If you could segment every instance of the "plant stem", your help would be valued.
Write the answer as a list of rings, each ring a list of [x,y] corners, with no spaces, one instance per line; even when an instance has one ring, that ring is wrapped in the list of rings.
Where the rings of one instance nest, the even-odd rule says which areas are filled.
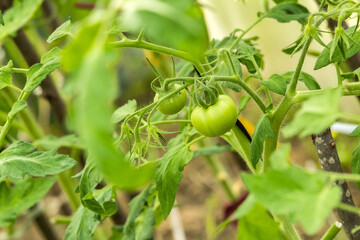
[[[56,176],[58,181],[62,189],[66,195],[69,201],[69,203],[74,213],[76,210],[80,205],[80,201],[78,196],[74,193],[75,186],[73,186],[73,181],[69,181],[69,177],[67,173],[68,172],[63,172],[57,175]]]
[[[21,73],[26,74],[28,71],[28,69],[20,68],[12,68],[13,72],[16,73]]]
[[[259,67],[254,57],[252,55],[251,60],[251,61],[253,64],[259,77],[261,81],[265,81],[265,80],[262,75]],[[265,92],[267,96],[269,104],[270,106],[273,103],[272,100],[271,96],[269,92],[269,89],[265,87]]]
[[[340,180],[360,182],[360,175],[358,174],[349,174],[345,173],[329,172],[322,172],[327,175],[328,175],[331,180],[333,181]]]
[[[205,70],[202,65],[200,61],[189,54],[185,52],[167,47],[158,45],[141,40],[132,40],[125,38],[127,39],[122,39],[121,41],[108,43],[110,46],[122,48],[136,48],[145,49],[166,54],[177,57],[190,62],[193,63],[196,68],[201,72],[205,72]]]
[[[336,221],[327,231],[320,240],[333,240],[339,232],[340,231],[342,227],[342,223],[337,221]]]
[[[234,48],[243,37],[253,28],[259,23],[261,22],[263,18],[261,17],[256,21],[249,27],[244,31],[242,33],[233,43],[230,47],[229,50],[230,51]]]
[[[337,75],[338,86],[342,86],[342,79],[340,70],[339,63],[336,63],[335,66],[336,71]]]
[[[337,206],[337,208],[350,212],[354,213],[358,215],[360,215],[360,209],[354,206],[349,205],[344,203],[339,203]]]
[[[235,76],[225,77],[227,76],[216,76],[215,75],[214,80],[218,81],[222,81],[231,82],[237,84],[243,88],[245,92],[247,92],[249,95],[256,103],[263,113],[266,113],[266,106],[255,91],[252,89],[243,81],[238,77],[238,78]]]
[[[341,115],[340,113],[339,118],[350,121],[357,124],[360,124],[360,122],[359,115],[349,113],[341,112]]]
[[[288,216],[284,215],[273,214],[274,219],[280,223],[280,227],[284,233],[288,240],[301,240],[301,238],[294,227],[293,224],[290,223]]]

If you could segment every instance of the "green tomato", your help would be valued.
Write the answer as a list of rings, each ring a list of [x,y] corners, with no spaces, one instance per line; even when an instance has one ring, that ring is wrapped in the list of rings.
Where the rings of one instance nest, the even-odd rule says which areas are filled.
[[[341,9],[349,8],[353,6],[353,3],[349,2],[348,3],[342,4],[340,8]],[[333,5],[329,4],[328,6],[328,10],[327,10],[328,12],[334,10],[337,6],[338,5]],[[332,19],[337,20],[338,20],[339,17],[341,12],[338,12],[338,13],[331,16]],[[345,20],[350,17],[352,13],[347,13],[343,18],[342,20]]]
[[[185,90],[181,90],[181,91],[177,93],[171,97],[162,102],[158,107],[158,111],[166,115],[170,115],[175,114],[182,110],[185,105],[187,101],[187,94]],[[180,85],[176,84],[175,83],[173,90],[180,87]],[[155,101],[159,98],[159,94],[156,94],[154,99]]]
[[[212,105],[205,109],[205,108],[198,106],[192,111],[191,116],[191,121],[194,128],[200,133],[205,136],[212,137],[219,136],[229,131],[235,124],[237,120],[237,109],[235,104],[233,100],[229,96],[225,95],[219,95],[218,100],[214,105]]]

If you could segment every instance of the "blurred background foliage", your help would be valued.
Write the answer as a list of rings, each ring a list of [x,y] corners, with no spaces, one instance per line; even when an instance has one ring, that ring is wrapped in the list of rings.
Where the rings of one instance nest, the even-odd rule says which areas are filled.
[[[193,161],[185,168],[184,177],[180,185],[177,197],[177,201],[181,208],[181,217],[188,239],[211,239],[210,233],[215,229],[215,223],[224,218],[225,205],[229,202],[205,163],[206,159],[200,161]],[[122,49],[122,56],[117,66],[119,90],[117,94],[116,105],[120,106],[130,99],[136,99],[140,106],[147,104],[153,99],[154,94],[150,89],[150,83],[155,77],[145,59],[146,56],[164,76],[169,76],[171,72],[171,58],[165,55],[136,49]],[[302,26],[295,22],[285,23],[280,23],[272,19],[266,19],[250,32],[249,36],[258,36],[257,47],[264,56],[264,79],[275,73],[280,74],[294,70],[298,59],[297,53],[292,57],[280,51],[298,38]],[[249,0],[245,2],[232,0],[201,0],[207,24],[210,39],[221,39],[227,36],[236,28],[245,29],[257,20],[257,13],[264,11],[263,0]],[[40,56],[52,47],[46,43],[46,39],[52,31],[50,22],[57,18],[60,24],[70,19],[76,22],[88,16],[94,3],[107,4],[107,0],[100,1],[52,0],[56,8],[52,16],[45,16],[44,12],[40,10],[36,13],[34,18],[23,28]],[[310,139],[292,139],[293,148],[292,160],[297,164],[313,168],[317,168],[317,157]],[[314,71],[316,57],[308,56],[304,67],[304,71],[314,76],[322,87],[333,86],[337,84],[335,68],[329,67]],[[31,97],[30,105],[46,132],[56,133],[58,127],[51,124],[53,117],[50,112],[49,104],[41,98]],[[5,40],[1,48],[0,57],[3,66],[12,58],[18,67],[28,67],[11,40]],[[240,193],[245,190],[239,180],[238,174],[239,170],[234,162],[235,157],[228,153],[216,157],[224,160],[225,166],[234,182],[234,191]],[[351,161],[351,152],[347,149],[354,149],[357,141],[341,134],[337,136],[340,158],[347,166]],[[57,189],[57,194],[48,196],[44,202],[49,205],[46,209],[53,216],[57,215],[57,210],[63,208],[64,198]],[[251,102],[242,114],[251,124],[255,125],[260,115],[258,108]],[[343,111],[360,112],[360,107],[355,97],[344,97],[341,106]],[[171,220],[167,220],[159,226],[155,239],[171,239]],[[5,113],[9,111],[9,107],[0,93],[0,125],[4,123]],[[41,239],[40,235],[34,227],[25,233],[22,239]],[[57,71],[52,74],[56,84],[61,89],[66,79]],[[315,1],[303,0],[298,1],[312,11],[316,11],[317,5]],[[230,228],[218,239],[234,239],[236,228]],[[122,208],[126,213],[128,196],[120,194]],[[18,73],[15,77],[16,82],[19,86],[23,85],[25,79]],[[313,43],[310,49],[317,52],[321,49],[317,43]],[[231,93],[235,99],[239,99],[242,93]],[[57,230],[63,233],[65,228],[63,225],[58,225]],[[331,35],[325,35],[324,43],[330,41]],[[42,92],[36,91],[37,96]],[[255,80],[251,84],[258,84]],[[0,240],[2,236],[0,231]]]

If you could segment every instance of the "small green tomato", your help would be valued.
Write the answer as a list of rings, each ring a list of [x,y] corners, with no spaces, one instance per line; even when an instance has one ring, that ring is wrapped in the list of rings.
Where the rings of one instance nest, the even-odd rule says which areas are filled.
[[[177,93],[168,99],[167,99],[160,104],[157,109],[158,109],[158,111],[166,115],[170,115],[175,114],[182,110],[184,107],[187,101],[187,94],[185,90],[181,90],[181,91]],[[178,88],[182,86],[181,85],[175,84],[173,90]],[[156,94],[154,100],[157,101],[161,95],[159,97],[159,94]]]
[[[191,116],[191,121],[194,128],[200,133],[205,136],[211,137],[215,137],[224,134],[230,130],[235,124],[237,120],[237,109],[235,104],[233,100],[229,96],[225,95],[219,95],[218,100],[214,105],[212,105],[205,109],[205,108],[198,106],[192,111]]]

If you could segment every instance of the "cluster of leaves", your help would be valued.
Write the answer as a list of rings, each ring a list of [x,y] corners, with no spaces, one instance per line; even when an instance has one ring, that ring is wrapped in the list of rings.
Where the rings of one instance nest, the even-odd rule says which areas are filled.
[[[7,112],[5,122],[0,131],[0,145],[5,146],[5,139],[9,144],[0,154],[0,201],[7,204],[0,204],[0,226],[8,226],[14,223],[19,214],[32,206],[44,196],[55,182],[55,178],[47,176],[61,173],[75,166],[77,162],[66,155],[55,154],[60,147],[76,150],[84,150],[87,157],[85,166],[74,178],[79,179],[75,192],[79,193],[81,205],[77,209],[66,231],[65,239],[90,239],[99,223],[117,212],[116,193],[117,189],[134,190],[149,184],[130,204],[130,213],[124,225],[114,227],[113,239],[150,239],[153,235],[153,230],[172,210],[184,167],[195,157],[230,150],[228,146],[205,147],[194,152],[189,149],[189,145],[203,138],[191,126],[189,117],[195,102],[194,97],[207,89],[243,91],[248,94],[239,100],[238,113],[245,108],[250,99],[254,100],[263,114],[256,125],[252,141],[236,125],[231,132],[222,136],[245,160],[253,174],[242,174],[242,179],[250,193],[248,198],[227,221],[222,224],[220,230],[233,220],[239,220],[238,238],[251,239],[282,239],[287,237],[280,227],[279,222],[299,223],[307,233],[312,234],[320,230],[330,213],[340,202],[341,191],[327,174],[310,172],[288,164],[290,147],[286,145],[275,151],[282,120],[294,103],[302,103],[293,120],[281,131],[285,138],[297,135],[301,137],[322,132],[343,115],[338,108],[340,99],[349,90],[351,95],[357,95],[342,85],[343,81],[358,75],[358,70],[338,76],[338,87],[323,90],[313,76],[301,70],[302,59],[295,71],[273,74],[266,80],[261,73],[264,63],[260,50],[255,47],[256,38],[245,39],[244,35],[251,29],[234,31],[229,37],[209,42],[206,26],[201,8],[196,1],[131,0],[125,1],[110,1],[105,8],[100,6],[77,24],[78,28],[74,30],[71,20],[66,21],[48,37],[47,42],[54,45],[62,43],[59,47],[55,47],[42,56],[40,63],[32,65],[26,72],[26,84],[21,90],[14,86],[12,76],[16,70],[12,61],[0,69],[0,89],[7,90],[9,86],[21,92],[13,103],[0,109]],[[116,65],[121,56],[117,48],[126,47],[142,48],[172,55],[180,59],[173,61],[173,72],[170,78],[165,77],[150,63],[156,77],[152,85],[154,90],[166,92],[168,84],[175,82],[182,86],[147,106],[139,108],[135,100],[129,100],[126,104],[114,111],[113,106],[117,88]],[[26,100],[48,75],[60,67],[69,75],[63,93],[69,100],[69,127],[77,134],[59,137],[35,135],[25,119],[20,119],[26,126],[24,131],[34,140],[32,144],[21,141],[13,141],[12,135],[8,133],[12,124],[16,124],[16,116],[28,111]],[[301,50],[304,58],[312,38],[324,46],[315,65],[315,70],[344,61],[359,51],[357,25],[345,30],[339,27],[335,30],[335,39],[326,45],[321,39],[319,24],[335,13],[311,13],[296,1],[277,1],[273,8],[259,14],[259,22],[270,17],[282,23],[296,21],[303,25],[303,33],[285,52],[292,55]],[[24,25],[36,12],[42,1],[15,1],[13,7],[0,16],[0,40],[13,33]],[[182,114],[166,116],[155,111],[160,103],[183,89],[187,90],[191,97]],[[181,123],[177,136],[167,142],[165,135],[173,133],[159,129],[156,124]],[[153,148],[163,148],[167,151],[160,159],[150,159],[148,152]],[[355,173],[360,173],[359,148],[353,154],[352,168]],[[251,78],[259,80],[259,87],[255,91],[246,84]],[[296,92],[297,80],[301,80],[310,91]],[[274,106],[270,92],[277,94],[281,99],[280,104]],[[266,104],[257,94],[262,90],[269,96]],[[265,152],[263,161],[264,144],[273,148],[270,152]],[[359,7],[355,6],[344,11],[357,12]],[[115,123],[120,125],[121,133],[115,131]],[[351,135],[359,137],[358,128]],[[247,78],[243,77],[244,68],[247,72]],[[134,41],[128,36],[138,36]],[[154,86],[159,82],[161,87]]]

